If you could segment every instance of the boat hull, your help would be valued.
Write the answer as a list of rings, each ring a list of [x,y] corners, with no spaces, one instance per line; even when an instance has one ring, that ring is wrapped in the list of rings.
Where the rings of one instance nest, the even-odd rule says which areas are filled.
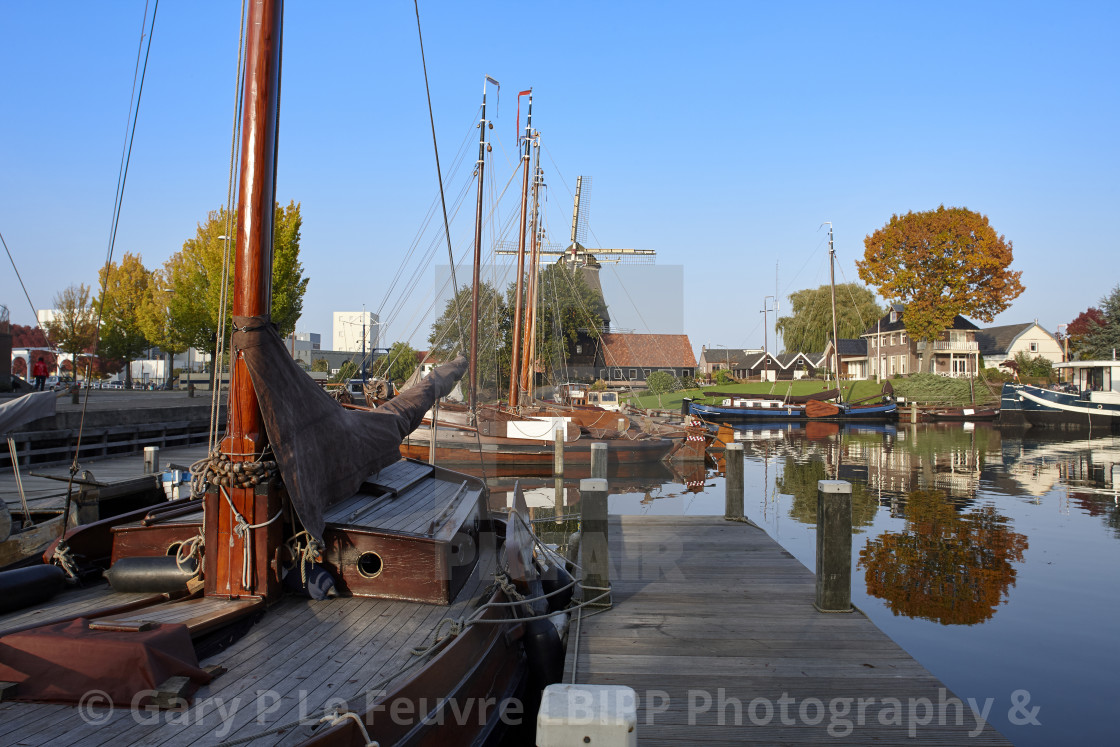
[[[1005,425],[1038,427],[1065,430],[1103,432],[1120,432],[1120,401],[1107,401],[1100,397],[1101,393],[1088,392],[1074,393],[1053,390],[1027,385],[1006,383],[1001,394],[1000,424]]]
[[[853,406],[842,406],[837,414],[823,417],[813,417],[806,413],[806,407],[798,405],[788,405],[771,408],[756,408],[707,405],[692,402],[690,406],[690,413],[709,421],[726,422],[784,422],[807,421],[841,422],[860,421],[889,421],[897,418],[897,404],[893,402],[879,405]]]

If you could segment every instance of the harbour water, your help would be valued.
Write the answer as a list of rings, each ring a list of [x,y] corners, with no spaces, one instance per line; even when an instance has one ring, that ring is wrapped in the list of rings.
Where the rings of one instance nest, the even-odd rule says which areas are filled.
[[[1003,431],[983,424],[917,425],[809,429],[777,425],[740,431],[746,450],[746,514],[809,568],[815,567],[816,482],[839,477],[853,484],[853,603],[964,701],[970,699],[996,728],[1017,745],[1113,743],[1111,708],[1120,655],[1116,621],[1120,615],[1120,587],[1114,575],[1120,564],[1120,438],[1074,439]],[[724,482],[719,469],[674,476],[652,467],[643,474],[617,475],[611,482],[611,514],[720,515],[724,510]],[[534,492],[542,516],[549,513],[555,493],[550,480],[536,480]],[[576,489],[569,479],[560,500],[576,511]]]

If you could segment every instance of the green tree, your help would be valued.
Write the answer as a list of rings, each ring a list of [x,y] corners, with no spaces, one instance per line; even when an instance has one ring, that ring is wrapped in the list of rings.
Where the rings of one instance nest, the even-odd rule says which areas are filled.
[[[791,314],[779,318],[777,325],[783,336],[785,351],[791,352],[822,353],[832,336],[832,316],[831,287],[826,285],[818,288],[801,290],[789,295]],[[836,285],[836,308],[838,333],[842,339],[856,339],[887,311],[876,302],[875,294],[864,287],[854,283]]]
[[[1019,272],[1009,270],[1013,257],[1013,245],[990,226],[987,217],[964,208],[947,208],[943,205],[932,211],[894,215],[886,225],[865,238],[865,256],[857,265],[860,278],[877,289],[886,301],[906,303],[903,320],[911,339],[932,343],[950,326],[955,316],[961,314],[989,322],[1024,291]],[[931,345],[926,344],[922,368],[927,372],[932,364]]]
[[[419,364],[419,357],[417,351],[404,341],[393,342],[387,356],[382,356],[376,363],[373,370],[375,376],[387,378],[397,384],[402,383],[412,376]]]
[[[1053,366],[1050,360],[1041,356],[1030,356],[1026,351],[1021,351],[1014,356],[1015,363],[1021,376],[1040,378],[1050,378],[1053,374]]]
[[[54,300],[55,316],[46,326],[49,338],[62,351],[76,356],[92,349],[97,339],[96,311],[90,301],[90,288],[83,284],[69,286],[56,295]]]
[[[578,271],[558,262],[548,266],[541,274],[538,284],[539,292],[537,335],[537,355],[546,371],[562,370],[566,361],[571,357],[582,335],[597,341],[601,336],[606,308],[601,296],[589,286]]]
[[[652,371],[646,378],[647,386],[650,392],[658,397],[659,406],[662,406],[662,397],[664,394],[676,391],[680,388],[680,381],[670,373],[663,371]]]
[[[126,380],[131,385],[130,363],[141,355],[150,343],[145,331],[145,305],[150,303],[152,280],[152,273],[145,268],[139,255],[125,253],[119,264],[113,263],[99,271],[101,295],[94,305],[102,308],[102,325],[98,350],[103,358],[124,360]]]
[[[329,360],[322,358],[317,358],[312,361],[311,368],[310,370],[316,372],[329,372]]]
[[[1077,360],[1091,360],[1094,352],[1092,342],[1092,337],[1098,327],[1106,324],[1107,320],[1104,314],[1097,307],[1091,307],[1080,313],[1067,327],[1067,339],[1070,355]]]
[[[354,360],[347,360],[342,363],[337,373],[330,377],[329,381],[335,383],[340,383],[345,382],[352,378],[355,378],[359,370],[358,365]]]
[[[220,238],[235,230],[237,216],[221,208],[209,213],[206,221],[198,225],[195,237],[187,240],[179,253],[171,257],[165,265],[164,272],[172,291],[166,306],[170,325],[179,330],[192,346],[210,350],[223,326],[228,334],[231,316],[235,253],[230,239]],[[299,204],[293,201],[285,208],[275,207],[271,290],[272,296],[271,317],[283,337],[293,332],[302,311],[302,303],[308,282],[299,259],[301,220]],[[231,244],[228,269],[231,292],[227,297],[225,321],[219,319],[222,292],[223,262],[227,241]]]
[[[510,354],[511,317],[504,297],[491,284],[483,282],[479,290],[479,310],[477,368],[480,399],[498,398],[504,384],[508,385],[511,359]],[[433,325],[428,339],[431,351],[446,361],[463,352],[459,334],[461,322],[464,337],[470,337],[471,288],[463,287],[447,303],[443,312]],[[469,384],[465,376],[460,385],[465,392]]]

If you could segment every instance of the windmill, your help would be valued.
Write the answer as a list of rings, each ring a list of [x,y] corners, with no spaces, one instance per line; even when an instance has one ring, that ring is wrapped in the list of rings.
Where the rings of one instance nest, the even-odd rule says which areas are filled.
[[[656,250],[626,248],[618,249],[596,248],[590,249],[586,247],[591,183],[591,176],[577,176],[569,245],[565,246],[557,244],[541,243],[539,251],[543,262],[546,257],[550,257],[572,269],[578,269],[586,283],[603,301],[603,308],[607,307],[599,276],[599,271],[603,263],[652,264],[656,256]],[[516,249],[505,248],[497,250],[497,254],[516,254]],[[605,310],[603,316],[604,327],[609,327],[610,320]],[[602,258],[608,254],[611,258]]]

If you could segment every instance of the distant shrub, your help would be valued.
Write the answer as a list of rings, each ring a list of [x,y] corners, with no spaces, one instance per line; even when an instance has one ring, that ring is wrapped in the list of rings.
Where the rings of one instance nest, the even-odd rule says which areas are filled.
[[[734,383],[735,379],[724,369],[719,369],[714,372],[713,377],[716,383],[720,385],[724,385]]]
[[[606,390],[608,387],[607,382],[601,379],[598,379],[592,383],[590,387],[591,391],[601,392]]]

